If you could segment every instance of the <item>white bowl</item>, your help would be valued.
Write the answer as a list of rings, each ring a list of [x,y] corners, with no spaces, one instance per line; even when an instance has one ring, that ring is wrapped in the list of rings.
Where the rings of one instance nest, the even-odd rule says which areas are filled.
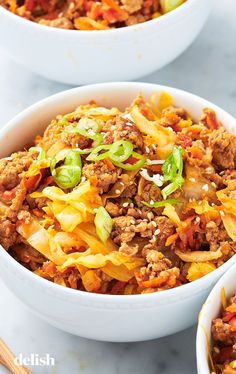
[[[197,334],[196,350],[197,352],[197,362],[198,374],[211,374],[211,370],[209,364],[209,350],[211,342],[211,326],[213,319],[217,318],[220,314],[221,309],[222,305],[221,296],[222,289],[224,289],[226,294],[227,299],[234,295],[236,291],[236,265],[233,265],[224,275],[217,283],[211,292],[203,306],[199,316],[199,320]]]
[[[157,293],[127,296],[94,294],[65,288],[37,276],[16,262],[4,249],[0,247],[0,276],[12,292],[40,317],[57,327],[77,335],[88,338],[109,341],[135,341],[146,340],[164,336],[180,331],[194,324],[197,320],[198,313],[203,302],[213,286],[220,277],[232,264],[236,263],[236,255],[215,271],[192,283],[173,289]],[[194,118],[199,118],[202,108],[210,107],[215,110],[220,121],[231,131],[236,130],[236,125],[232,116],[228,114],[223,110],[203,99],[183,91],[163,86],[141,83],[106,83],[72,89],[50,97],[32,106],[10,121],[0,133],[0,157],[6,156],[32,140],[35,135],[41,133],[49,123],[52,118],[59,113],[63,114],[71,111],[78,105],[94,99],[100,104],[107,106],[118,106],[122,109],[129,104],[140,91],[148,100],[153,92],[167,91],[174,97],[176,105],[185,107]]]
[[[47,78],[66,83],[76,85],[100,82],[132,80],[150,73],[164,66],[178,56],[190,45],[201,29],[207,18],[214,0],[189,0],[175,10],[159,18],[136,25],[113,30],[93,31],[64,30],[40,25],[24,19],[11,13],[0,6],[0,46],[15,60],[37,73]]]

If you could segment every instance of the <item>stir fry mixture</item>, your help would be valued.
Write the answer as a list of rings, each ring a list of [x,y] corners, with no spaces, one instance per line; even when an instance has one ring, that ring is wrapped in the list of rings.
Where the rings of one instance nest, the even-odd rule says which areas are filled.
[[[159,17],[173,10],[188,0],[102,0],[98,1],[92,0],[0,0],[0,5],[14,13],[29,20],[48,26],[66,29],[87,30],[103,30],[113,28],[117,28],[141,23]]]
[[[229,305],[227,306],[225,301],[222,316],[212,321],[212,333],[214,341],[214,345],[212,353],[213,366],[213,370],[218,374],[236,374],[236,294],[231,299]]]
[[[149,104],[140,94],[123,113],[117,108],[102,107],[93,102],[80,106],[72,113],[57,116],[46,129],[43,136],[37,136],[33,147],[13,154],[9,157],[0,160],[0,243],[20,263],[40,276],[64,286],[91,292],[114,294],[127,294],[148,293],[169,289],[195,280],[214,270],[235,254],[236,250],[236,136],[226,132],[211,109],[204,109],[199,121],[195,122],[184,108],[174,106],[172,98],[166,93],[153,95]]]

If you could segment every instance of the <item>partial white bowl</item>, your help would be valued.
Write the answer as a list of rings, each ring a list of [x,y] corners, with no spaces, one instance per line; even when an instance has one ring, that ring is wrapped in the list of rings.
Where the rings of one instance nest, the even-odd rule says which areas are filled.
[[[21,18],[11,13],[0,6],[0,45],[11,57],[31,70],[47,78],[69,84],[76,85],[101,82],[133,80],[150,73],[162,67],[167,64],[183,52],[193,41],[201,29],[207,18],[214,0],[189,0],[175,10],[159,18],[136,25],[113,30],[93,31],[63,30],[40,25]]]
[[[100,340],[122,342],[147,340],[172,334],[184,329],[196,323],[198,314],[203,302],[216,282],[231,265],[236,263],[236,255],[215,271],[192,283],[173,289],[157,293],[126,296],[93,294],[65,288],[43,279],[26,269],[13,259],[4,249],[0,247],[0,276],[11,291],[37,315],[54,326],[80,336]],[[142,83],[106,83],[72,89],[50,97],[34,105],[20,114],[7,124],[5,128],[0,132],[0,157],[6,156],[32,140],[36,134],[41,134],[52,118],[59,113],[63,114],[72,111],[75,107],[92,99],[105,106],[117,106],[124,109],[140,91],[148,101],[153,92],[167,91],[174,97],[176,105],[185,107],[197,121],[201,113],[203,107],[210,107],[215,110],[219,119],[229,131],[236,131],[236,126],[234,118],[223,110],[207,101],[189,93],[168,87]]]
[[[220,314],[221,309],[222,305],[222,301],[221,294],[223,288],[226,294],[227,299],[234,295],[236,291],[236,265],[233,265],[216,284],[207,299],[203,306],[199,316],[199,321],[198,325],[196,346],[198,374],[211,374],[211,370],[209,364],[209,352],[211,341],[211,326],[213,319],[217,318]]]

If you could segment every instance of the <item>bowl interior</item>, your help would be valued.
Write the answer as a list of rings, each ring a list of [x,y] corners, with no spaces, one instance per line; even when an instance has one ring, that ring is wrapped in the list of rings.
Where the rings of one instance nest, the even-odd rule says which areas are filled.
[[[233,265],[222,277],[217,283],[211,292],[209,296],[203,306],[201,311],[199,315],[199,319],[197,335],[197,358],[198,374],[211,374],[213,368],[210,368],[209,359],[210,352],[212,340],[211,339],[211,324],[213,319],[218,317],[220,314],[222,306],[222,291],[224,291],[226,295],[227,301],[236,291],[236,265]]]

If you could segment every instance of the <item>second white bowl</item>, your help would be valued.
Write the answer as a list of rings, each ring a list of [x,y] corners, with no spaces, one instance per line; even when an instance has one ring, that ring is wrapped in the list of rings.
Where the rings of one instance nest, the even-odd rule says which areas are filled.
[[[37,24],[24,19],[11,13],[0,6],[0,45],[11,57],[31,70],[47,78],[74,85],[111,81],[132,80],[148,74],[162,67],[167,64],[179,55],[190,45],[201,29],[209,14],[213,0],[187,0],[184,4],[175,10],[159,18],[136,25],[113,30],[93,31],[63,30]]]

